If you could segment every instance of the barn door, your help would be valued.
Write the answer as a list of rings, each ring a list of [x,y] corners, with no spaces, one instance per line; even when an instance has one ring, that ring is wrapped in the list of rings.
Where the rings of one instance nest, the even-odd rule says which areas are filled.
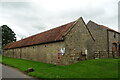
[[[114,58],[116,53],[117,55],[117,43],[113,43],[112,46],[112,54]]]
[[[119,51],[119,57],[120,55],[120,45],[119,43],[118,53]]]

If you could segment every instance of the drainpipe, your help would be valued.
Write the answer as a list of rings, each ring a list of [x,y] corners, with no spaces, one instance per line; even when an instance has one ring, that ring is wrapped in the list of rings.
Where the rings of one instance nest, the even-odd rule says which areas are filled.
[[[107,31],[107,40],[108,52],[108,58],[109,56],[109,37],[108,28]]]

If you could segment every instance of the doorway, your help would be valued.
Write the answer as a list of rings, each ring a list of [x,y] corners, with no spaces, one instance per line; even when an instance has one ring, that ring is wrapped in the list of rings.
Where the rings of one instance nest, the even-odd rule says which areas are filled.
[[[112,55],[114,59],[116,52],[117,54],[117,43],[112,43]]]
[[[120,45],[119,43],[118,54],[119,52],[119,58],[120,56]]]

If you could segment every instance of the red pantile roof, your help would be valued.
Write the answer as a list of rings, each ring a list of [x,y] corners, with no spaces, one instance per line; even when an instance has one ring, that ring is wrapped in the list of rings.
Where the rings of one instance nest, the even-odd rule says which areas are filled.
[[[72,21],[74,22],[71,22],[67,24],[61,26],[47,31],[34,35],[24,39],[17,41],[7,45],[4,49],[8,49],[13,48],[22,47],[34,45],[39,44],[51,42],[64,40],[63,39],[63,37],[69,30],[76,22],[77,21]]]
[[[100,25],[90,20],[89,22],[91,22],[97,25],[98,25],[98,26],[111,31],[119,33],[119,32],[112,29],[103,25]]]
[[[103,25],[98,25],[101,27],[107,29],[111,31],[118,32],[114,30]]]

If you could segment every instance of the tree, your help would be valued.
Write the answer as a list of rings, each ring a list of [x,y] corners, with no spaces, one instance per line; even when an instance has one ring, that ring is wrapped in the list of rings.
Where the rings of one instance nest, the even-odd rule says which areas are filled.
[[[16,34],[11,30],[13,29],[10,29],[7,25],[3,25],[2,27],[1,25],[2,33],[2,47],[6,46],[7,44],[12,42],[16,41],[16,35],[15,37]]]

